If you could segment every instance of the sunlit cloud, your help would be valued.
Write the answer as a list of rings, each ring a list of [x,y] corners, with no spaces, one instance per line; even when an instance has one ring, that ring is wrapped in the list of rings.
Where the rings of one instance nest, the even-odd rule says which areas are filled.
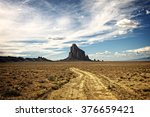
[[[132,29],[133,28],[137,28],[138,24],[138,22],[127,19],[123,19],[119,21],[115,24],[119,27],[122,28],[127,28]]]
[[[60,49],[60,53],[63,53],[61,49],[71,46],[72,42],[76,42],[80,45],[86,45],[113,39],[113,37],[125,35],[132,31],[140,26],[140,22],[132,19],[134,17],[133,12],[138,9],[138,7],[128,8],[127,7],[134,4],[134,0],[127,0],[123,1],[117,0],[113,0],[108,2],[107,0],[84,0],[80,1],[80,4],[74,4],[76,3],[69,4],[69,3],[65,5],[61,4],[60,5],[54,4],[45,0],[44,1],[38,0],[24,0],[12,3],[11,0],[3,1],[5,0],[0,0],[0,36],[1,44],[6,46],[0,46],[0,50],[6,54],[0,54],[3,55],[16,55],[30,56],[30,51],[41,52],[38,54],[45,53],[44,56],[49,53],[53,53],[59,54],[58,49],[56,52],[56,48]],[[44,48],[52,48],[48,50]],[[25,53],[27,54],[20,54]],[[16,51],[13,50],[16,49]]]
[[[146,10],[146,14],[149,15],[150,13],[150,11],[148,10]]]
[[[122,51],[120,52],[109,52],[111,51],[98,52],[94,54],[90,54],[89,56],[94,59],[103,60],[101,59],[106,60],[111,60],[109,61],[118,60],[134,60],[136,58],[150,57],[150,46],[146,46],[146,47],[135,49]]]
[[[145,47],[141,48],[131,50],[127,50],[126,52],[137,53],[144,53],[148,52],[150,55],[150,46]]]

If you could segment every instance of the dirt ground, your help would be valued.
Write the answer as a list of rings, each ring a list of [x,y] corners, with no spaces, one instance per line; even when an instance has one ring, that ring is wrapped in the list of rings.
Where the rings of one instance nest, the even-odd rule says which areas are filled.
[[[51,93],[48,97],[48,99],[81,99],[85,100],[92,99],[110,99],[118,99],[106,88],[108,87],[105,87],[99,78],[89,72],[83,71],[76,68],[70,68],[71,71],[79,75],[75,78],[71,80],[70,81],[70,82],[66,84],[59,90],[57,90]]]
[[[58,100],[118,100],[116,99],[123,100],[131,100],[140,99],[145,100],[150,99],[150,62],[19,62],[15,62],[13,63],[0,63],[0,99],[30,99],[44,99],[49,100],[47,99],[53,100],[57,99]]]

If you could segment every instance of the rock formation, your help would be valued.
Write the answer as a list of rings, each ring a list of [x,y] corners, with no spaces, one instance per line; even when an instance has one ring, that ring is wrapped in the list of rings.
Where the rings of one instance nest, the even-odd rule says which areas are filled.
[[[64,60],[73,61],[79,61],[77,60],[84,61],[91,61],[88,56],[89,55],[85,55],[85,52],[79,48],[78,48],[76,44],[73,44],[70,49],[69,56]]]
[[[5,56],[0,56],[0,62],[29,62],[27,61],[32,62],[40,62],[44,61],[42,62],[47,61],[52,61],[50,60],[49,60],[43,57],[33,58],[27,58],[19,57]]]

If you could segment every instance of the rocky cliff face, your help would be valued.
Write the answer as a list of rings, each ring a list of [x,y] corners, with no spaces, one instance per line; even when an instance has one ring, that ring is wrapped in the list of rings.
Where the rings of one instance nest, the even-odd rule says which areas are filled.
[[[78,48],[76,44],[73,44],[70,49],[69,56],[64,60],[77,60],[86,61],[90,61],[89,57],[87,56],[89,55],[85,55],[85,52],[79,48]]]

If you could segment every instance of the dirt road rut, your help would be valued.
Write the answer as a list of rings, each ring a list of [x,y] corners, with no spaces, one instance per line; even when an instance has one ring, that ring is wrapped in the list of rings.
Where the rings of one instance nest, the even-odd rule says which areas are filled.
[[[60,99],[64,100],[68,99],[69,100],[77,99],[84,100],[88,99],[108,100],[113,100],[117,99],[106,87],[97,76],[89,72],[80,70],[81,69],[74,68],[70,68],[70,70],[78,75],[79,76],[75,78],[70,80],[70,82],[66,84],[59,89],[55,91],[51,92],[53,93],[48,94],[48,99],[56,99],[60,100]]]

